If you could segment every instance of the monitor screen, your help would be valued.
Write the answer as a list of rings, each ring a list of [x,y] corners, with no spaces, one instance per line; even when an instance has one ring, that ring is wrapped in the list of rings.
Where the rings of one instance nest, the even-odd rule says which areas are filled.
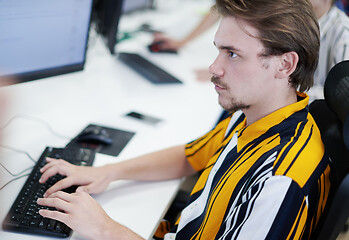
[[[17,81],[22,82],[75,71],[82,70],[85,62],[90,20],[91,16],[92,0],[1,0],[0,5],[0,76],[14,76]]]
[[[117,33],[119,21],[122,13],[123,0],[95,0],[93,6],[92,21],[93,21],[97,31],[103,38],[111,54],[115,54],[115,46],[117,42]]]
[[[152,0],[124,0],[123,9],[122,8],[123,13],[129,13],[134,11],[139,10],[151,8],[155,7],[154,6],[154,1]]]

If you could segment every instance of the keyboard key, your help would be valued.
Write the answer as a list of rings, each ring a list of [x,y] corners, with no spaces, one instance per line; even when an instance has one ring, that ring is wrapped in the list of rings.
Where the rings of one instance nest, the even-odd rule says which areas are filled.
[[[39,226],[39,228],[46,229],[48,222],[49,219],[45,218],[44,218],[40,221]]]
[[[55,230],[60,232],[63,231],[64,227],[64,224],[58,221],[57,222],[57,223],[55,227]]]
[[[13,215],[11,218],[12,221],[16,222],[20,222],[21,218],[21,215]]]
[[[48,221],[47,228],[49,230],[53,230],[54,229],[56,224],[56,220],[51,219]]]

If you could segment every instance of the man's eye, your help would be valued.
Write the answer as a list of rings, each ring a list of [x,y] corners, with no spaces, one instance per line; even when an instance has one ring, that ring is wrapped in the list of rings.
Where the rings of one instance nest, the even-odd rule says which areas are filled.
[[[230,51],[229,53],[229,57],[233,58],[237,57],[237,53],[236,55],[235,53]]]

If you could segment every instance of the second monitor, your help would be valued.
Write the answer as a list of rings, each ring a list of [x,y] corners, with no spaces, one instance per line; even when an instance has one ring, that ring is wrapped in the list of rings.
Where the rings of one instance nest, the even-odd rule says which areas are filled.
[[[123,12],[123,6],[129,1],[123,0],[95,0],[93,7],[92,20],[96,27],[97,32],[103,37],[108,48],[111,54],[116,54],[115,47],[118,41],[117,36],[119,21],[121,16]],[[153,63],[141,56],[137,54],[131,53],[119,53],[118,57],[121,61],[141,75],[153,83],[159,84],[170,83],[183,83],[175,77]]]

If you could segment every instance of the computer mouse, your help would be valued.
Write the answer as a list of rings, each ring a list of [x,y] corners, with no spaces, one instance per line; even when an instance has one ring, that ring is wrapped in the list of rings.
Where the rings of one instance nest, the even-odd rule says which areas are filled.
[[[78,143],[79,142],[89,143],[98,144],[108,145],[112,144],[113,140],[109,135],[106,130],[101,127],[96,126],[93,126],[86,128],[82,133],[78,135],[76,139]]]
[[[168,49],[162,48],[163,41],[158,41],[153,43],[149,45],[148,44],[148,48],[150,52],[159,53],[177,53],[177,51],[173,49]]]

